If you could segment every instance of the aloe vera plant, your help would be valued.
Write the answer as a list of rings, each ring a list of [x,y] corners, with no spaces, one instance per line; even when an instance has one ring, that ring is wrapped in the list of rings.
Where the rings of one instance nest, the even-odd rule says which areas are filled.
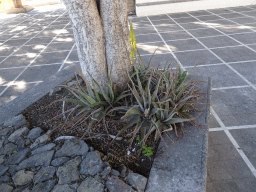
[[[76,108],[79,112],[77,113],[76,118],[67,124],[72,124],[72,126],[83,123],[88,119],[90,122],[87,130],[89,133],[93,124],[102,119],[104,119],[109,110],[117,105],[118,102],[129,95],[124,93],[126,92],[119,93],[116,91],[116,87],[113,84],[110,78],[108,79],[107,88],[105,91],[102,86],[97,83],[97,81],[92,78],[92,82],[93,86],[92,87],[86,78],[79,69],[77,69],[86,85],[87,86],[83,87],[78,83],[75,89],[67,86],[65,86],[72,94],[75,98],[67,98],[63,100],[73,103],[77,105]]]
[[[179,77],[179,82],[177,82],[177,78],[170,78],[174,76],[167,75],[171,72],[168,70],[162,72],[152,70],[152,72],[148,79],[145,79],[146,83],[147,84],[143,84],[140,79],[137,69],[135,73],[136,78],[137,86],[131,78],[131,86],[129,86],[131,92],[135,100],[134,104],[127,109],[125,115],[120,119],[125,119],[128,121],[127,125],[123,127],[117,136],[121,134],[127,129],[132,126],[135,126],[131,140],[129,148],[130,148],[134,139],[139,132],[142,146],[145,145],[148,138],[151,134],[154,134],[154,140],[156,141],[160,138],[162,138],[161,133],[166,132],[169,136],[168,131],[173,130],[173,125],[175,129],[176,128],[175,124],[184,122],[192,120],[189,118],[179,118],[179,110],[181,105],[184,107],[187,101],[192,99],[196,97],[196,95],[191,95],[195,92],[190,92],[193,90],[187,84],[183,84],[183,80],[186,78],[184,74],[181,78],[179,75],[179,71],[174,77]],[[153,82],[152,78],[155,74],[157,72],[157,81]],[[177,97],[176,93],[180,94],[182,92],[181,96]],[[177,87],[181,91],[176,92]],[[178,98],[182,100],[178,100]]]

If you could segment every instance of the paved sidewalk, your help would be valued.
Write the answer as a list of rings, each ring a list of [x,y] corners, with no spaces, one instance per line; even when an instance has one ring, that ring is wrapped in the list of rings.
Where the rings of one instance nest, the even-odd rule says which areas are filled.
[[[196,66],[191,73],[197,75],[211,76],[213,81],[212,90],[212,114],[210,121],[207,192],[221,191],[255,191],[256,185],[256,68],[256,6],[248,6],[223,9],[211,10],[136,18],[132,18],[137,40],[139,51],[144,62],[148,62],[156,48],[158,49],[152,61],[155,62],[155,66],[162,67],[168,62],[181,65],[184,69],[189,70]],[[54,5],[37,8],[31,12],[0,20],[0,105],[4,104],[31,87],[35,86],[45,78],[61,70],[63,66],[78,62],[70,21],[64,7],[60,5]]]

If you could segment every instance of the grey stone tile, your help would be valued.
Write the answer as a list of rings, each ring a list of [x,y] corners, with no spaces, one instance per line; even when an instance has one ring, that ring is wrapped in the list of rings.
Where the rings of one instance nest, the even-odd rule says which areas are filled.
[[[7,87],[5,86],[0,86],[0,93]]]
[[[247,23],[255,23],[256,21],[256,19],[249,17],[247,18],[238,18],[230,19],[230,20],[242,25],[246,24]]]
[[[192,17],[189,17],[185,18],[174,18],[175,21],[180,24],[183,23],[189,23],[194,22],[198,22],[198,20]]]
[[[212,145],[209,145],[208,152],[208,158],[209,166],[215,162],[218,161],[216,162],[220,161],[224,163],[223,161],[232,159],[236,159],[241,158],[239,154],[232,144],[231,142],[228,143]],[[213,180],[215,179],[211,176],[211,177]],[[226,179],[228,179],[227,177]]]
[[[182,64],[182,65],[187,66],[203,65],[207,64],[211,64],[222,63],[221,61],[210,52],[207,50],[201,50],[197,51],[193,51],[183,52],[179,52],[175,53],[175,54]]]
[[[209,118],[208,122],[209,120],[208,126],[209,124],[209,128],[216,128],[221,127],[215,118],[212,114],[210,114]]]
[[[51,37],[39,38],[41,37],[37,37],[30,40],[30,41],[25,44],[28,45],[38,45],[39,44],[46,45],[51,42],[53,38]]]
[[[217,20],[220,20],[222,18],[216,15],[207,15],[205,16],[198,16],[197,18],[201,21]]]
[[[5,41],[13,37],[14,36],[10,34],[6,34],[2,35],[1,33],[0,38],[0,40],[3,41]]]
[[[197,21],[199,22],[189,23],[180,24],[184,29],[189,30],[193,30],[201,28],[209,28],[209,26],[205,23],[201,22]]]
[[[64,41],[64,43],[60,42],[61,43],[52,43],[49,45],[47,47],[44,51],[45,52],[50,52],[66,50],[70,50],[74,44],[73,42],[69,42],[65,43]]]
[[[70,51],[62,51],[64,52],[59,52],[47,53],[43,53],[39,56],[37,58],[33,63],[32,65],[48,64],[55,63],[60,63],[64,62],[64,61],[66,57],[69,52]]]
[[[221,181],[214,181],[213,183],[214,189],[215,187],[216,192],[241,192],[238,187],[236,183],[234,182],[236,181],[230,180],[225,180]]]
[[[14,99],[19,95],[23,93],[30,88],[31,88],[37,85],[38,83],[25,84],[21,83],[20,84],[11,86],[8,88],[0,98],[0,105],[2,105],[9,102],[10,101]]]
[[[255,191],[256,187],[256,178],[254,177],[248,177],[246,178],[234,179],[233,181],[235,182],[238,187],[240,191],[253,192]]]
[[[166,42],[170,48],[173,52],[178,51],[192,50],[197,49],[204,49],[204,48],[197,40],[193,39],[187,39],[189,40],[184,40],[170,41]]]
[[[216,25],[215,28],[224,33],[229,34],[238,33],[242,33],[251,32],[251,31],[248,27],[236,25]]]
[[[256,15],[256,11],[252,11],[250,12],[243,12],[244,15],[252,16],[255,17]]]
[[[66,68],[64,67],[70,67],[68,66],[73,65],[81,70],[80,62],[70,62],[68,63],[69,62],[65,63],[64,64],[62,69]]]
[[[256,33],[248,33],[244,34],[239,34],[229,35],[240,42],[244,44],[251,44],[256,43]]]
[[[131,16],[127,18],[133,22],[145,22],[143,21],[147,22],[150,21],[146,18],[148,17],[141,17]]]
[[[212,131],[210,132],[209,133],[209,138],[208,136],[209,141],[209,145],[221,145],[230,144],[230,140],[229,139],[224,131]],[[214,149],[214,146],[213,147]]]
[[[207,21],[207,25],[208,24],[213,27],[215,28],[218,27],[226,27],[228,25],[240,26],[242,25],[237,25],[237,24],[229,20],[225,19],[219,19],[221,20],[211,21]]]
[[[157,20],[168,19],[170,18],[166,15],[157,15],[153,16],[149,16],[149,19],[152,20]]]
[[[232,160],[224,161],[225,165],[226,165],[229,172],[232,177],[232,178],[236,178],[236,179],[238,178],[253,177],[253,175],[249,168],[248,167],[245,163],[243,159],[234,159],[236,160]]]
[[[0,56],[0,63],[5,59],[7,58],[3,56]]]
[[[79,61],[77,50],[73,50],[70,54],[67,60],[67,62],[74,62]]]
[[[18,81],[24,82],[28,82],[43,81],[45,78],[55,74],[58,70],[60,68],[60,64],[56,64],[54,65],[36,66],[28,67],[23,73],[17,80]]]
[[[172,32],[160,33],[164,40],[166,41],[173,40],[185,39],[194,38],[186,32],[184,31],[178,31],[176,32]]]
[[[137,38],[137,43],[142,43],[151,42],[162,41],[159,35],[157,34],[149,34],[145,35],[141,35],[135,37]]]
[[[26,38],[30,38],[29,39],[35,36],[39,33],[40,30],[36,31],[32,31],[34,32],[27,31],[23,31],[20,33],[14,36],[13,37],[12,39]]]
[[[231,12],[231,13],[219,15],[222,17],[227,19],[231,18],[244,17],[242,14],[238,13]]]
[[[210,48],[221,47],[230,46],[241,45],[241,44],[230,38],[226,36],[218,36],[216,37],[200,38],[199,37],[199,41],[201,41],[206,47]]]
[[[231,126],[248,125],[252,125],[256,124],[256,118],[255,120],[256,113],[235,113],[237,114],[228,115],[224,115],[220,117],[220,118],[226,127],[227,126]],[[229,114],[232,113],[231,111]]]
[[[175,24],[175,22],[171,19],[170,18],[168,19],[160,20],[152,21],[153,25],[157,26],[158,25],[162,25],[169,24],[167,25],[171,24]]]
[[[236,70],[244,77],[253,84],[256,84],[256,62],[244,62],[239,63],[235,63],[230,65]]]
[[[23,46],[12,55],[16,55],[14,56],[22,55],[33,55],[33,54],[35,55],[41,52],[46,46],[47,45],[30,45],[26,46]]]
[[[12,69],[4,69],[0,70],[0,85],[1,85],[7,84],[16,78],[20,73],[23,69],[24,68],[16,68]]]
[[[240,142],[239,145],[242,150],[248,158],[254,167],[256,167],[256,142],[254,141],[252,142]]]
[[[222,116],[222,115],[240,114],[242,113],[246,114],[251,113],[256,113],[256,105],[255,100],[256,96],[256,92],[253,88],[247,87],[243,88],[237,89],[215,90],[212,96],[212,104],[218,106],[216,110],[215,110],[217,114]],[[229,109],[229,114],[228,113],[223,107],[227,107],[228,111]]]
[[[237,47],[221,48],[216,49],[212,49],[212,51],[216,54],[222,59],[226,62],[232,62],[243,61],[256,60],[256,53],[253,51],[243,46],[241,46]]]
[[[202,11],[198,11],[188,12],[188,13],[194,16],[201,16],[210,15],[214,15],[204,10],[200,10]]]
[[[216,192],[212,182],[207,182],[206,187],[206,192]]]
[[[248,45],[249,47],[256,51],[256,45]]]
[[[159,32],[164,32],[175,31],[179,31],[183,29],[178,25],[176,24],[159,24],[161,25],[156,25],[155,27],[158,31]]]
[[[245,11],[250,11],[253,9],[248,8],[245,6],[242,6],[238,7],[233,7],[228,9],[238,12],[245,12],[243,11],[247,12]]]
[[[7,46],[13,46],[11,47],[17,46],[21,46],[26,43],[29,39],[14,39],[16,40],[10,39],[12,40],[9,40],[2,45]]]
[[[249,142],[256,141],[256,129],[252,128],[247,128],[249,129],[239,129],[229,130],[231,134],[238,143],[239,144],[241,142]]]
[[[137,48],[140,54],[140,55],[151,54],[160,54],[169,52],[168,48],[166,46],[163,42],[156,42],[154,43],[137,43]]]
[[[74,39],[73,34],[69,35],[60,35],[52,41],[52,43],[63,42],[63,43],[66,42],[73,42],[74,44]]]
[[[226,179],[232,179],[232,176],[230,175],[228,170],[224,162],[225,161],[215,161],[208,164],[208,168],[207,170],[213,181],[213,182],[216,181],[220,181]],[[215,185],[214,187],[216,188]]]
[[[150,60],[151,59],[151,65],[153,67],[154,67],[162,69],[168,64],[176,64],[177,62],[174,58],[170,53],[166,53],[168,54],[158,54],[154,55],[152,59],[151,58],[151,56],[152,55],[142,56],[141,55],[142,62],[143,60],[144,65],[147,65]]]
[[[136,36],[139,35],[153,33],[157,34],[157,32],[152,25],[151,26],[143,28],[137,27],[139,28],[134,28],[134,31]]]
[[[184,12],[180,13],[173,13],[167,14],[172,18],[176,18],[187,17],[191,17],[191,16]]]
[[[144,28],[148,27],[152,27],[152,25],[149,21],[145,22],[134,22],[132,21],[133,28],[136,29]]]
[[[208,28],[206,29],[191,30],[189,31],[193,36],[198,37],[202,37],[213,36],[222,35],[221,33],[216,30],[211,28]]]
[[[0,64],[0,68],[4,68],[19,67],[23,67],[28,65],[34,60],[35,56],[36,55],[24,55],[22,56],[11,56],[9,57],[4,61]]]
[[[236,86],[247,85],[247,83],[233,71],[228,67],[225,65],[213,65],[211,66],[200,67],[196,67],[191,71],[191,75],[197,76],[210,77],[212,78],[212,87],[215,88],[223,87]]]
[[[225,9],[211,9],[207,11],[214,13],[215,14],[221,14],[234,13],[232,11]]]

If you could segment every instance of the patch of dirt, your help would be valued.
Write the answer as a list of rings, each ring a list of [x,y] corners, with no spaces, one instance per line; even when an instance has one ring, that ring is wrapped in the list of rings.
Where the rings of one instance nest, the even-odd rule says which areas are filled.
[[[134,139],[133,145],[128,153],[128,149],[130,142],[131,136],[127,135],[132,133],[133,128],[128,129],[120,136],[123,140],[115,141],[108,135],[117,135],[120,130],[125,126],[125,122],[120,122],[114,119],[120,119],[120,117],[115,117],[113,118],[106,118],[106,123],[101,122],[94,126],[93,132],[90,137],[88,135],[83,138],[88,145],[101,152],[104,154],[103,160],[108,161],[113,168],[118,169],[123,165],[127,166],[132,171],[148,177],[153,161],[154,155],[150,157],[145,156],[141,153],[138,153],[140,146]],[[88,126],[88,122],[67,129],[65,126],[58,126],[66,121],[64,120],[70,113],[66,113],[64,117],[62,111],[67,111],[75,107],[75,105],[70,103],[65,102],[64,108],[63,105],[63,101],[56,101],[72,95],[63,87],[59,92],[55,92],[50,96],[46,95],[23,111],[23,115],[27,118],[29,128],[40,127],[45,131],[49,130],[53,130],[53,139],[63,135],[68,136],[74,136],[81,138],[84,134]],[[157,149],[157,146],[152,137],[147,140],[147,145]],[[73,113],[70,117],[72,118],[77,113]]]

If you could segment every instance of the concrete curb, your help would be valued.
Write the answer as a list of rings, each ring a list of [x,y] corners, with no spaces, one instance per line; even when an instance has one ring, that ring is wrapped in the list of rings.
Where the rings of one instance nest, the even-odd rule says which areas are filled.
[[[41,83],[25,92],[13,100],[1,106],[0,107],[0,126],[5,121],[21,113],[22,111],[48,93],[49,93],[50,90],[68,80],[74,76],[75,72],[75,66],[71,65],[67,66],[63,70],[56,74],[47,78]]]
[[[151,169],[147,185],[146,192],[165,192],[170,191],[174,192],[178,191],[185,192],[199,192],[206,191],[207,173],[207,161],[208,139],[208,119],[210,111],[211,78],[208,78],[204,83],[200,83],[201,92],[206,93],[204,97],[201,102],[206,103],[206,105],[199,105],[199,110],[203,111],[199,118],[196,119],[198,125],[194,125],[186,124],[184,129],[185,133],[184,138],[179,138],[173,143],[168,137],[164,136],[164,140],[167,145],[167,147],[161,140]]]
[[[12,14],[25,13],[30,11],[34,9],[34,7],[30,6],[24,6],[26,7],[18,8],[13,8],[5,10],[5,13],[8,14]]]

